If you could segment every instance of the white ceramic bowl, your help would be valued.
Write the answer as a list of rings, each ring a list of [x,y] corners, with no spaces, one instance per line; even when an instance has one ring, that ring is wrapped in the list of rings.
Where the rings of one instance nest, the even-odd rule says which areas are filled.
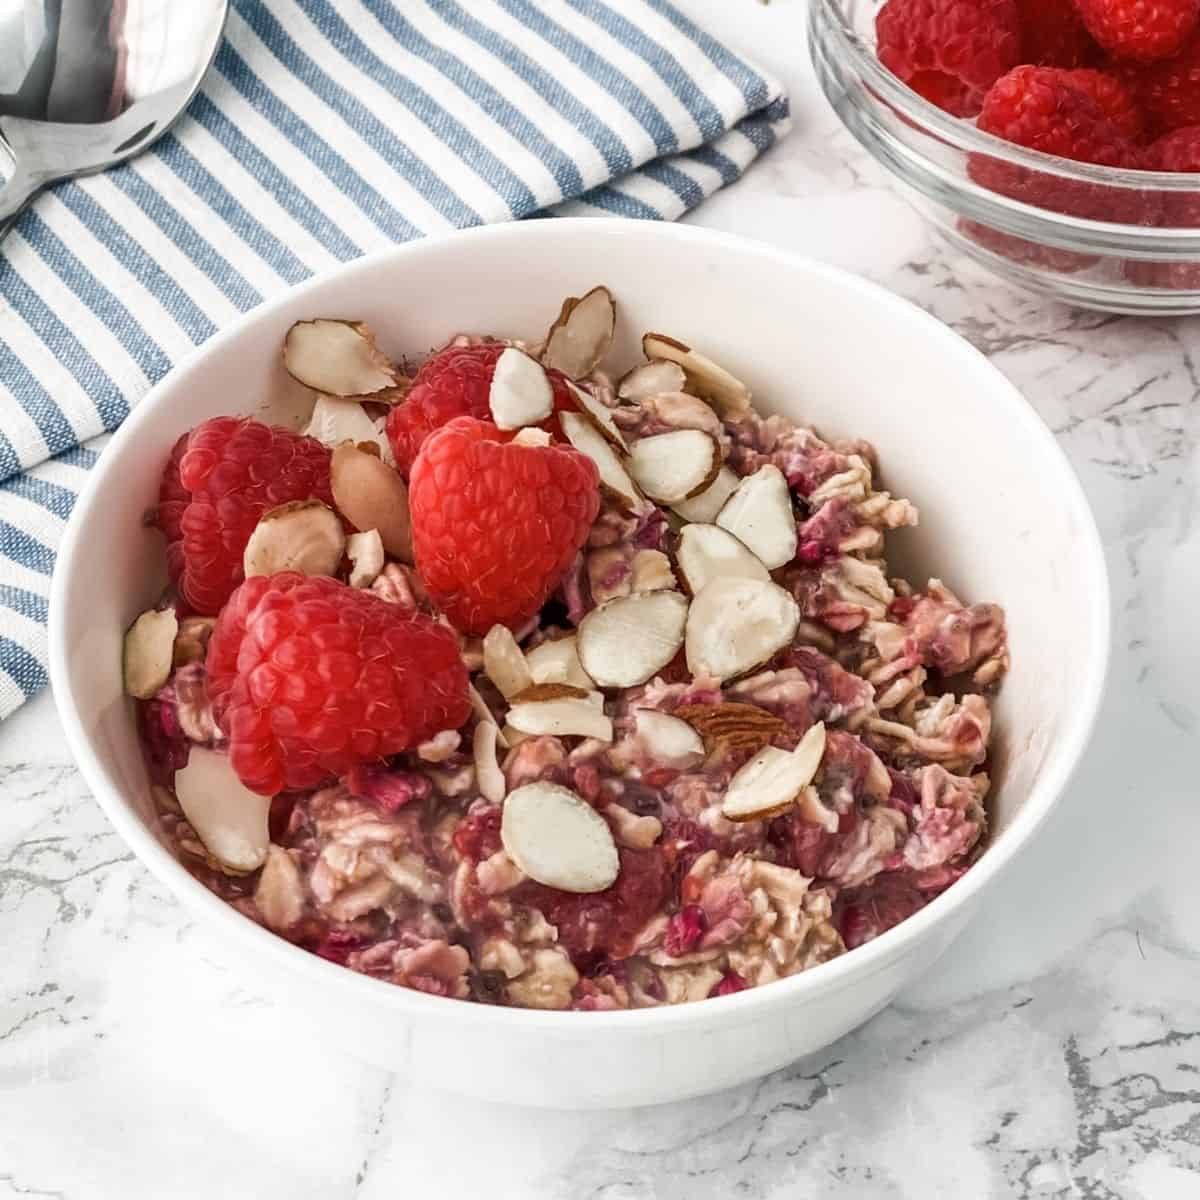
[[[870,1017],[938,957],[1045,819],[1084,750],[1103,687],[1109,636],[1108,587],[1098,535],[1080,486],[1052,436],[1011,385],[976,351],[928,315],[870,283],[759,244],[696,229],[630,221],[546,220],[476,230],[399,246],[335,270],[258,309],[210,342],[144,399],[106,450],[74,512],[60,552],[51,605],[50,638],[52,683],[70,745],[95,796],[139,858],[213,933],[250,987],[270,995],[367,1060],[448,1089],[525,1104],[583,1107],[661,1102],[715,1090],[758,1076],[828,1044]],[[169,450],[179,433],[211,415],[287,408],[290,387],[279,363],[280,339],[293,320],[321,315],[362,318],[378,330],[386,350],[420,355],[460,330],[537,336],[565,296],[607,282],[620,303],[616,362],[634,362],[639,333],[653,327],[698,344],[749,382],[764,409],[779,411],[832,435],[866,436],[880,451],[887,486],[920,505],[921,529],[892,536],[891,561],[921,578],[933,572],[966,598],[1001,601],[1008,613],[1013,665],[996,708],[993,843],[966,877],[908,921],[863,947],[795,978],[732,996],[673,1008],[610,1013],[538,1012],[449,1001],[375,981],[301,951],[247,920],[191,878],[158,837],[132,715],[121,686],[121,633],[162,587],[161,540],[141,525]]]

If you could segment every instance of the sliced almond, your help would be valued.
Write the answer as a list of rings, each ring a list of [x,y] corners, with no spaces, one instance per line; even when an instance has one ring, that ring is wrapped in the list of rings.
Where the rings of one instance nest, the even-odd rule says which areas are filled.
[[[576,793],[564,787],[546,782],[534,782],[515,789],[504,800],[501,824],[501,840],[509,856],[527,876],[547,886],[578,894],[603,891],[614,883],[619,871],[619,858],[610,827],[601,815]]]
[[[521,429],[513,438],[511,444],[527,446],[537,448],[544,448],[552,445],[553,439],[548,432],[536,426]]]
[[[166,684],[172,669],[176,636],[179,630],[179,623],[174,608],[151,610],[141,614],[126,633],[124,641],[123,658],[124,687],[128,694],[139,699],[150,699]]]
[[[613,728],[611,719],[586,698],[563,697],[514,702],[507,712],[507,724],[522,733],[541,735],[590,737],[607,742],[613,741]],[[566,685],[540,685],[545,688]]]
[[[340,517],[318,499],[288,502],[263,514],[247,542],[243,556],[243,570],[247,578],[294,570],[312,576],[334,576],[347,546]]]
[[[705,491],[715,479],[722,465],[719,443],[708,434],[694,429],[683,429],[639,439],[634,445],[627,460],[629,474],[646,495],[661,503],[674,503]]]
[[[765,819],[775,816],[791,807],[813,780],[824,753],[825,743],[824,724],[817,724],[809,730],[796,748],[790,752],[767,746],[735,773],[728,786],[722,804],[722,815],[733,821]]]
[[[664,359],[658,359],[641,364],[634,368],[621,379],[618,385],[617,394],[620,399],[633,402],[652,395],[683,391],[687,381],[684,370],[675,362]]]
[[[630,583],[634,592],[641,592],[661,590],[677,590],[678,585],[671,567],[670,559],[661,551],[650,549],[643,549],[636,552],[631,564]]]
[[[611,410],[602,402],[572,382],[567,382],[572,398],[581,414],[590,420],[609,442],[624,452],[629,449],[623,434],[614,421]]]
[[[681,529],[676,555],[676,562],[687,589],[695,596],[713,579],[732,577],[767,581],[771,577],[763,563],[734,535],[714,524],[691,523]]]
[[[677,717],[691,725],[702,737],[708,753],[755,753],[787,730],[786,722],[774,714],[755,705],[732,702],[725,702],[717,705],[693,705],[681,706],[675,710]]]
[[[693,391],[708,401],[723,419],[733,421],[741,420],[752,412],[750,391],[741,381],[707,357],[680,341],[658,333],[646,333],[642,341],[644,355],[650,360],[661,359],[678,364],[684,371]]]
[[[279,846],[270,845],[254,894],[255,905],[268,926],[278,932],[285,931],[297,923],[303,915],[305,898],[304,887],[298,867],[288,852]]]
[[[594,688],[594,682],[583,669],[579,659],[575,634],[547,640],[525,653],[526,663],[535,683],[562,683],[587,690]]]
[[[646,755],[657,764],[673,770],[687,770],[699,765],[705,759],[705,746],[700,734],[686,720],[653,709],[637,709],[634,713],[637,742]]]
[[[301,383],[319,392],[338,397],[365,396],[396,386],[397,378],[394,366],[375,344],[374,333],[363,323],[342,320],[319,319],[294,323],[284,339],[283,360],[286,370]]]
[[[788,563],[795,557],[798,539],[797,528],[786,478],[776,465],[768,463],[759,468],[755,473],[742,479],[715,519],[715,524],[733,534],[749,548],[770,571]]]
[[[545,369],[535,359],[513,347],[507,347],[496,361],[489,392],[489,404],[494,422],[498,428],[508,430],[517,429],[543,421],[553,413],[553,390]]]
[[[481,721],[475,726],[472,744],[476,781],[479,792],[485,799],[497,804],[503,801],[506,791],[506,781],[498,762],[497,749],[499,729],[492,721]]]
[[[352,565],[348,583],[355,588],[368,588],[382,571],[385,563],[385,553],[382,541],[378,530],[372,529],[351,535],[346,542],[346,552]]]
[[[331,461],[331,490],[337,510],[359,531],[377,530],[387,555],[406,563],[413,563],[411,528],[407,490],[403,480],[398,473],[379,458],[350,444],[342,444],[334,449]]]
[[[251,791],[244,786],[234,771],[228,755],[193,746],[190,751],[187,765],[176,772],[174,778],[175,793],[188,821],[205,847],[219,863],[236,871],[245,872],[257,869],[265,860],[269,844],[268,821],[271,798]]]
[[[590,689],[577,687],[560,681],[537,682],[511,698],[513,704],[570,698],[568,699],[589,699],[593,694],[601,697],[601,708],[603,704],[602,693],[593,693]]]
[[[599,286],[592,289],[580,298],[567,298],[557,319],[548,331],[542,358],[544,365],[558,370],[571,379],[582,379],[593,371],[611,346],[615,322],[615,303],[607,287]]]
[[[673,511],[687,522],[712,523],[726,502],[738,487],[739,477],[728,466],[723,466],[709,487],[697,495],[675,503],[671,506]]]
[[[344,442],[377,446],[380,457],[386,461],[390,453],[390,445],[381,426],[374,421],[357,401],[318,394],[310,420],[303,433],[332,448]]]
[[[533,685],[534,681],[522,651],[510,629],[498,623],[492,627],[484,637],[482,646],[484,671],[506,700],[510,700]]]
[[[496,718],[485,700],[473,684],[468,684],[468,694],[472,709],[479,723],[486,723],[497,724]],[[497,738],[498,745],[505,750],[510,746],[502,731]]]
[[[727,576],[710,581],[693,600],[687,617],[686,634],[686,655],[688,667],[693,676],[706,675],[722,681],[742,674],[763,663],[793,640],[800,618],[799,608],[791,595],[773,582]]]
[[[598,469],[601,489],[611,495],[629,512],[640,513],[646,509],[647,502],[638,490],[625,467],[609,442],[590,420],[578,414],[560,411],[559,420],[563,433],[574,448],[593,460]]]
[[[583,668],[601,687],[628,687],[643,684],[672,660],[683,642],[688,615],[688,600],[676,591],[653,591],[615,599],[589,612],[580,623],[577,635],[579,657]]]

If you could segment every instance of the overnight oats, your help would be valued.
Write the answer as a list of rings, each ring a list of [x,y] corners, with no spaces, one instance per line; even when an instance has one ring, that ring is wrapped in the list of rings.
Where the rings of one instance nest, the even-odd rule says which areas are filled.
[[[880,935],[952,885],[983,851],[991,694],[1009,664],[1003,611],[992,603],[966,603],[936,578],[919,585],[891,575],[884,556],[887,532],[918,522],[914,504],[883,491],[874,449],[756,413],[745,385],[698,351],[656,332],[643,337],[644,360],[618,379],[600,366],[612,343],[615,304],[605,288],[568,301],[540,343],[461,334],[417,367],[389,360],[363,324],[321,319],[293,325],[282,348],[285,368],[316,396],[303,434],[234,416],[206,420],[179,439],[166,462],[152,523],[163,532],[171,588],[126,634],[125,685],[134,697],[162,833],[188,871],[241,914],[309,952],[380,980],[454,999],[545,1009],[612,1010],[718,997],[805,971]]]

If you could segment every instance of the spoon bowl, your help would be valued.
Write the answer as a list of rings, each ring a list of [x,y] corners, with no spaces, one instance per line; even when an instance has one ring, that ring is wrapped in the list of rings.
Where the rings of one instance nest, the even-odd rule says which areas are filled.
[[[0,240],[30,202],[48,184],[109,168],[145,150],[173,125],[194,95],[215,54],[229,10],[227,0],[13,0],[0,0],[0,147],[10,160],[10,174],[0,189]]]

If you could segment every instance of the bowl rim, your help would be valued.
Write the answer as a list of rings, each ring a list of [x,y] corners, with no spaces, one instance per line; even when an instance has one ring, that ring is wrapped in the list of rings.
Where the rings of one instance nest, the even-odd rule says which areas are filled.
[[[816,28],[819,13],[827,16],[829,29],[862,78],[904,117],[937,134],[940,140],[961,149],[981,153],[1057,177],[1155,191],[1176,191],[1192,194],[1200,189],[1200,172],[1175,172],[1099,166],[1023,147],[982,130],[965,119],[956,118],[916,92],[885,67],[846,18],[843,0],[813,0],[809,28]],[[1054,212],[1031,206],[1035,212]],[[1123,228],[1141,228],[1116,223]],[[1200,239],[1200,229],[1191,231]]]
[[[206,917],[210,928],[246,953],[270,959],[282,972],[375,1006],[391,1006],[397,1016],[453,1023],[464,1029],[540,1028],[554,1035],[590,1029],[642,1034],[680,1025],[749,1020],[766,1007],[831,993],[882,970],[933,927],[961,914],[1006,869],[1055,807],[1087,746],[1104,692],[1111,631],[1108,574],[1099,532],[1079,479],[1053,434],[1016,388],[984,355],[938,319],[878,284],[841,269],[752,239],[693,226],[598,218],[555,218],[452,231],[384,248],[319,273],[242,315],[183,359],[147,393],[118,430],[82,490],[62,538],[51,587],[48,628],[50,680],[67,743],[90,790],[138,859],[189,909]],[[467,251],[476,243],[569,240],[579,237],[615,241],[614,257],[647,237],[666,239],[681,247],[706,245],[821,278],[871,304],[887,308],[937,342],[945,352],[994,377],[996,396],[1025,437],[1039,442],[1058,466],[1057,489],[1079,528],[1087,570],[1079,591],[1095,639],[1076,702],[1071,706],[1057,747],[1012,823],[962,878],[916,913],[872,941],[806,972],[728,996],[678,1005],[580,1014],[450,1001],[362,975],[303,950],[247,918],[194,879],[145,826],[105,770],[73,702],[64,616],[71,570],[83,528],[125,447],[135,442],[151,411],[190,381],[230,340],[332,282],[387,269],[401,271],[409,256],[442,253],[447,245]]]

